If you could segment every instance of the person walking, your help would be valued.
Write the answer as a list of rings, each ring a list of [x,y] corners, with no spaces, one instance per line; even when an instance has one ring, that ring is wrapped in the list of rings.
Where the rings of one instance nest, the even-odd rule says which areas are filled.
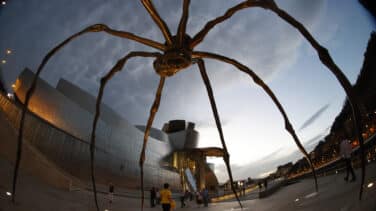
[[[243,181],[242,186],[242,195],[245,196],[246,192],[246,183],[247,182]]]
[[[165,211],[170,211],[171,207],[172,198],[171,196],[172,194],[170,190],[169,189],[169,184],[165,182],[164,187],[161,191],[160,189],[160,202],[162,205],[162,210]]]
[[[346,166],[346,176],[343,180],[348,181],[349,177],[349,173],[351,173],[352,178],[351,178],[350,182],[352,182],[356,180],[356,177],[353,168],[351,164],[351,158],[352,148],[351,144],[349,140],[345,138],[346,139],[343,139],[340,145],[340,153],[342,157],[342,158],[345,162]]]
[[[109,202],[111,205],[114,199],[114,187],[113,183],[109,183],[109,191],[108,196]]]
[[[262,186],[262,184],[260,180],[258,183],[259,192],[261,192]]]
[[[156,205],[160,205],[160,193],[158,188],[155,189],[156,193]]]
[[[185,202],[186,196],[186,192],[182,192],[181,197],[180,195],[181,208],[182,208],[186,206]]]
[[[265,190],[267,190],[268,182],[267,183],[267,178],[265,178],[264,181],[264,186]]]
[[[200,191],[196,191],[198,192],[195,192],[196,203],[199,207],[202,202],[202,195]]]
[[[190,191],[188,192],[189,196],[189,200],[192,201],[193,201],[193,196],[194,196],[192,192]]]
[[[208,207],[209,199],[209,193],[207,188],[205,187],[202,191],[202,197],[203,203],[205,207]]]
[[[156,191],[155,187],[152,187],[150,191],[150,203],[151,207],[155,207],[156,197]]]

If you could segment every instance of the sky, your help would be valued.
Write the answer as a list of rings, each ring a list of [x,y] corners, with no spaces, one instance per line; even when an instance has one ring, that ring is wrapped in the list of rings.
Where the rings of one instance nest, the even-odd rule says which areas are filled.
[[[233,58],[254,70],[270,87],[279,99],[305,148],[309,151],[328,134],[335,117],[340,111],[345,99],[345,93],[330,71],[320,62],[315,51],[297,31],[273,13],[263,9],[251,8],[240,11],[230,19],[214,27],[195,50],[214,52]],[[131,32],[137,35],[163,43],[165,38],[139,1],[132,0],[13,0],[0,7],[0,58],[8,61],[0,66],[8,90],[25,66],[35,71],[45,54],[56,45],[71,35],[92,24],[103,23],[115,29]],[[283,118],[265,92],[247,76],[230,65],[212,60],[204,60],[213,88],[235,179],[262,177],[275,170],[277,166],[302,157],[290,135],[285,131]],[[353,84],[362,66],[363,56],[371,31],[375,29],[375,19],[355,0],[275,0],[279,6],[305,25],[319,43],[328,49],[334,60]],[[55,87],[60,77],[72,82],[93,95],[97,95],[100,80],[120,58],[132,51],[142,51],[155,52],[156,50],[138,43],[103,33],[91,33],[83,36],[70,43],[55,55],[46,66],[41,77]],[[153,127],[160,128],[169,120],[182,119],[196,123],[196,129],[200,134],[199,147],[221,146],[205,87],[200,76],[197,64],[192,66],[167,79]],[[111,80],[105,89],[104,102],[134,125],[145,125],[153,102],[159,79],[152,67],[153,60],[148,58],[136,58],[129,61],[120,73]],[[242,1],[214,0],[191,0],[187,32],[192,38],[210,20],[222,15],[227,9]],[[172,33],[176,33],[181,14],[181,0],[154,0],[154,5]],[[220,181],[227,180],[222,159],[208,158],[209,162],[216,163],[216,172]],[[8,48],[13,51],[8,56],[5,52]]]

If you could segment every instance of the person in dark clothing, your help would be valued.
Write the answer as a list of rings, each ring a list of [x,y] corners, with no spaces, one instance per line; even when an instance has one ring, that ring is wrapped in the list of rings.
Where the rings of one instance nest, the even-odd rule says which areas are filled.
[[[184,194],[184,197],[186,200],[190,198],[191,194],[190,191],[186,190]]]
[[[150,203],[151,207],[155,207],[156,197],[156,191],[155,187],[152,187],[150,191]]]
[[[184,191],[180,197],[181,207],[182,208],[186,206],[185,201],[186,195]]]
[[[201,193],[203,202],[205,207],[208,207],[209,199],[209,193],[207,188],[205,187],[202,191]]]
[[[265,191],[267,188],[267,178],[266,180],[265,178],[264,183]]]
[[[113,201],[114,197],[114,186],[111,182],[109,185],[109,195],[108,193],[109,200],[110,205]]]
[[[156,205],[160,205],[160,193],[158,188],[155,188],[156,192]]]
[[[348,181],[349,174],[350,172],[352,177],[350,181],[352,182],[356,180],[356,176],[354,172],[353,168],[351,164],[352,148],[350,141],[346,139],[345,139],[341,142],[340,147],[340,153],[342,157],[346,164],[346,176],[343,180]]]
[[[202,204],[202,193],[201,195],[200,191],[197,191],[195,194],[196,203],[199,205]]]
[[[262,184],[260,180],[258,183],[259,192],[260,192],[262,188]]]

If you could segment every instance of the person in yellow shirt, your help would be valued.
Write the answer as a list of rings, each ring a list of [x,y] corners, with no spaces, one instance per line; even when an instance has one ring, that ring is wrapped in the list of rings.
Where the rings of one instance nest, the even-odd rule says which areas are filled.
[[[167,183],[164,184],[164,189],[160,190],[160,202],[162,206],[163,211],[170,211],[171,207],[171,202],[172,200],[171,195],[172,195],[170,190],[169,189],[169,184]]]

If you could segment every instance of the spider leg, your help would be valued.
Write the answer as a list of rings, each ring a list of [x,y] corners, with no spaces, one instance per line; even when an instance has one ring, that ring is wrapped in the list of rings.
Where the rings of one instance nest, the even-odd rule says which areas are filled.
[[[135,57],[157,57],[161,55],[159,53],[141,52],[131,52],[119,60],[118,61],[113,67],[105,76],[101,78],[99,91],[98,94],[96,101],[96,109],[93,122],[92,129],[90,146],[91,172],[91,176],[93,188],[94,198],[97,209],[99,211],[99,208],[97,198],[96,186],[94,172],[94,164],[95,142],[95,138],[96,128],[100,113],[100,108],[104,90],[107,83],[117,72],[121,71],[128,59]]]
[[[164,21],[160,16],[151,1],[152,0],[141,0],[141,1],[143,5],[150,15],[154,21],[160,29],[163,34],[163,35],[165,38],[167,45],[170,46],[172,45],[172,36],[167,25]]]
[[[206,24],[203,29],[202,29],[193,37],[191,42],[190,44],[190,48],[192,49],[197,45],[202,42],[211,29],[215,27],[218,24],[232,17],[232,15],[233,15],[240,10],[245,9],[251,7],[263,7],[264,4],[265,6],[265,1],[253,0],[249,0],[238,4],[235,6],[229,9],[225,12],[225,14],[210,21],[206,23]]]
[[[147,46],[152,47],[159,50],[164,51],[166,50],[166,46],[162,44],[152,40],[135,35],[133,33],[111,29],[107,27],[107,28],[104,29],[104,32],[108,33],[114,36],[115,36],[132,40],[143,44]],[[99,25],[101,25],[100,23]]]
[[[193,52],[192,55],[195,58],[208,58],[218,60],[232,65],[236,67],[241,71],[249,75],[254,81],[258,85],[263,88],[263,89],[269,96],[277,107],[284,119],[285,123],[285,128],[290,134],[293,138],[296,144],[299,149],[305,156],[311,168],[315,181],[315,187],[318,192],[318,188],[316,172],[314,168],[313,164],[308,154],[303,146],[300,141],[292,125],[289,120],[287,115],[283,107],[275,95],[265,82],[252,71],[251,69],[235,60],[224,56],[212,53],[204,52]]]
[[[247,0],[227,10],[225,14],[208,22],[202,30],[195,35],[190,44],[191,49],[202,42],[208,32],[218,24],[228,19],[238,11],[251,7],[261,7],[265,9],[269,9],[275,13],[281,18],[298,30],[317,52],[321,62],[334,74],[344,90],[347,96],[352,109],[352,114],[354,119],[353,123],[355,132],[359,140],[360,150],[362,175],[361,180],[359,196],[360,200],[362,197],[363,189],[366,171],[365,166],[366,164],[364,152],[364,140],[361,133],[362,133],[362,113],[359,107],[363,106],[354,92],[351,84],[344,73],[341,70],[335,63],[331,57],[327,49],[322,46],[317,42],[306,28],[298,21],[286,12],[278,7],[274,0]]]
[[[181,19],[178,28],[177,37],[178,41],[178,45],[181,46],[182,46],[183,42],[183,39],[186,32],[186,29],[189,12],[189,8],[190,0],[184,0],[183,7],[183,9]]]
[[[285,11],[279,8],[273,0],[270,0],[270,6],[267,7],[277,14],[277,15],[290,24],[300,32],[317,52],[320,60],[335,76],[345,91],[349,102],[351,106],[354,120],[353,122],[355,131],[359,140],[361,159],[361,164],[362,174],[360,188],[359,196],[359,200],[361,200],[362,196],[365,177],[366,172],[365,167],[366,164],[364,150],[364,140],[362,136],[362,113],[359,106],[363,106],[359,99],[357,97],[350,82],[346,76],[336,64],[333,60],[329,53],[329,51],[318,43],[304,26],[304,25],[299,22]]]
[[[221,124],[214,97],[213,92],[208,75],[207,74],[204,62],[202,59],[198,59],[198,63],[199,69],[207,91],[212,109],[215,119],[216,124],[220,137],[220,138],[224,152],[223,158],[226,165],[226,166],[230,180],[231,188],[241,208],[243,208],[243,207],[240,201],[234,186],[233,183],[232,171],[231,170],[229,158],[230,156],[228,152],[224,138],[224,137]]]
[[[30,87],[26,92],[23,106],[22,107],[20,122],[19,131],[17,142],[17,146],[16,159],[13,177],[12,192],[12,202],[15,203],[16,190],[16,186],[18,174],[18,171],[21,159],[22,151],[22,141],[25,116],[30,99],[35,89],[37,80],[42,70],[52,56],[59,50],[64,46],[74,39],[86,33],[91,32],[106,32],[115,36],[116,36],[136,41],[151,47],[156,48],[162,51],[166,49],[166,46],[151,40],[146,39],[132,34],[127,32],[119,31],[114,30],[103,24],[96,24],[92,25],[77,33],[72,35],[52,49],[48,53],[43,59],[38,68]]]
[[[144,203],[144,196],[143,169],[143,165],[145,161],[145,153],[149,134],[154,118],[158,110],[162,93],[163,87],[164,87],[165,77],[160,77],[160,81],[157,90],[154,102],[150,110],[150,114],[147,123],[144,135],[142,150],[140,156],[139,162],[141,175],[141,189],[142,201],[141,206],[143,211]]]

